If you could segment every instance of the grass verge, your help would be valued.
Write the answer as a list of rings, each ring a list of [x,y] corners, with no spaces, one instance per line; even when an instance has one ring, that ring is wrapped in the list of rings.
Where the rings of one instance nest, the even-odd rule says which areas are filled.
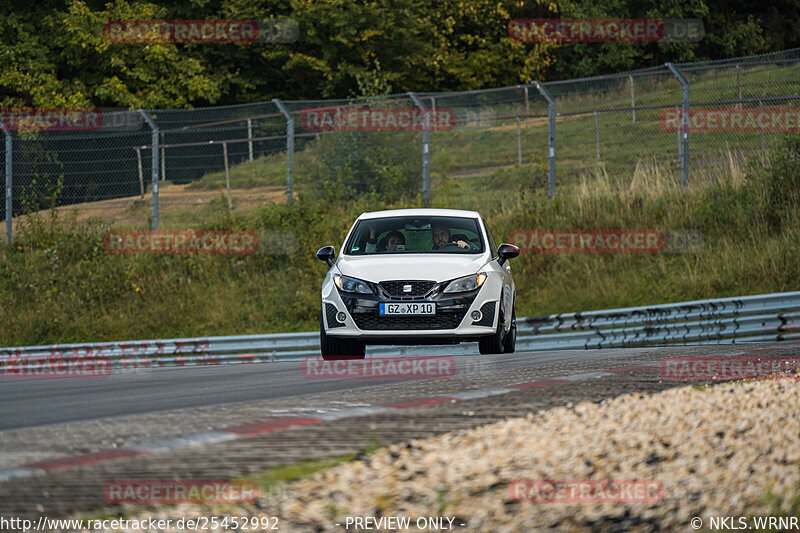
[[[313,190],[303,190],[292,204],[266,204],[250,209],[230,209],[220,198],[194,213],[186,213],[185,227],[218,230],[248,230],[277,232],[292,236],[297,245],[292,252],[241,256],[155,255],[112,255],[103,250],[102,237],[110,224],[95,220],[84,223],[54,211],[29,214],[13,246],[0,246],[0,346],[313,330],[318,326],[319,285],[327,267],[313,257],[316,250],[327,243],[338,247],[354,219],[364,211],[421,206],[420,198],[395,191],[388,196],[374,192],[348,191],[323,185]],[[601,169],[586,174],[553,200],[547,202],[539,168],[502,168],[486,176],[458,179],[441,176],[434,189],[433,206],[479,210],[487,219],[498,241],[508,241],[515,229],[634,229],[693,230],[701,233],[704,241],[699,252],[676,254],[524,254],[512,262],[517,290],[517,314],[525,316],[800,289],[800,216],[800,139],[790,136],[767,156],[742,163],[735,159],[688,187],[681,187],[656,165],[643,165],[634,181],[618,180]]]

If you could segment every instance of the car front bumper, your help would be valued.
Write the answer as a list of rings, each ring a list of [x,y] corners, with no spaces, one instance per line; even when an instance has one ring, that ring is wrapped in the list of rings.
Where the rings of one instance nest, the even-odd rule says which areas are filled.
[[[322,304],[326,334],[335,337],[355,338],[369,344],[418,344],[457,343],[463,341],[474,341],[496,331],[500,289],[498,281],[487,279],[483,286],[474,291],[452,294],[435,292],[429,296],[403,300],[376,294],[366,295],[340,292],[331,282],[323,285]],[[398,301],[431,302],[436,303],[436,315],[397,316],[379,316],[379,303]],[[476,310],[481,310],[482,320],[476,321],[470,316]],[[337,320],[336,315],[343,311],[346,316],[343,322]]]

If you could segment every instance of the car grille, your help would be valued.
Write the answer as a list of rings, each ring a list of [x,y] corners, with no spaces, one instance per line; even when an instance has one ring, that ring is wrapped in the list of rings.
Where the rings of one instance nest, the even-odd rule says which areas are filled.
[[[382,289],[389,295],[395,297],[418,297],[426,295],[436,284],[436,281],[422,280],[393,280],[391,281],[384,281],[379,283]],[[411,285],[411,292],[403,292],[403,287],[406,285]]]
[[[343,327],[345,324],[338,321],[336,317],[337,313],[337,309],[335,305],[326,302],[326,317],[329,328]]]
[[[466,310],[454,312],[442,312],[433,316],[382,316],[370,313],[355,313],[352,315],[355,322],[359,329],[366,330],[435,330],[454,329],[458,327],[465,314]]]
[[[493,324],[495,312],[496,305],[497,301],[491,301],[493,302],[488,302],[483,305],[480,310],[482,314],[482,317],[480,321],[473,321],[472,324],[474,325],[491,327]]]

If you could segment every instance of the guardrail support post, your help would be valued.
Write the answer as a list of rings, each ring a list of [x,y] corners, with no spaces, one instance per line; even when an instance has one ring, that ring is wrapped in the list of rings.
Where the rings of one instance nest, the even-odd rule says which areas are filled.
[[[294,122],[293,118],[287,109],[279,99],[276,98],[271,101],[275,104],[286,119],[287,158],[287,202],[291,203],[293,196],[293,188],[294,188],[292,175],[294,158],[294,143],[295,139]]]
[[[159,211],[158,192],[159,170],[159,143],[160,137],[158,127],[148,114],[143,110],[139,108],[139,112],[150,127],[152,131],[151,148],[151,159],[152,165],[151,169],[152,193],[152,230],[155,231],[158,229],[158,217]]]
[[[542,83],[535,81],[533,83],[548,103],[548,200],[554,198],[555,192],[556,137],[556,103],[553,97],[546,89]]]
[[[407,93],[413,102],[423,114],[422,150],[422,175],[423,203],[425,207],[429,207],[430,203],[430,131],[430,116],[422,102],[414,92]]]
[[[12,165],[13,155],[12,151],[13,145],[11,133],[3,128],[5,136],[5,212],[6,234],[6,242],[11,245],[13,232],[12,219],[13,198],[12,193]]]
[[[664,64],[680,83],[682,87],[682,104],[680,120],[681,142],[681,182],[684,187],[688,184],[689,176],[689,135],[690,113],[690,85],[688,81],[672,62]]]

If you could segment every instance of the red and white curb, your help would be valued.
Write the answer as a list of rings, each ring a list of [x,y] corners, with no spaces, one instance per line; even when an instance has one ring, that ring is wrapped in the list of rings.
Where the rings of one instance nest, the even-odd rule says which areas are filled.
[[[79,466],[87,466],[142,455],[152,455],[255,436],[287,429],[342,419],[392,411],[495,396],[528,389],[548,386],[658,368],[658,364],[651,364],[607,369],[600,371],[575,374],[530,382],[512,384],[507,386],[473,390],[438,396],[411,399],[371,406],[357,406],[311,416],[288,416],[221,428],[217,430],[146,443],[135,444],[120,448],[36,462],[14,467],[0,468],[0,482],[37,475],[46,472]]]

